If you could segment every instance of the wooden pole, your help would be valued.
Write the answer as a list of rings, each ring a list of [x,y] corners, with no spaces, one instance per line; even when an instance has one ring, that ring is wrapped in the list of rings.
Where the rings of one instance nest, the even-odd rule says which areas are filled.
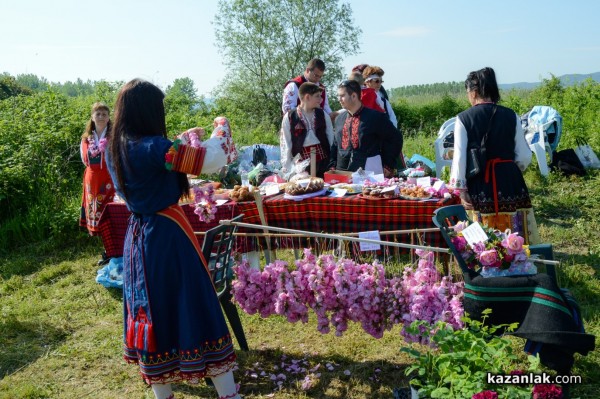
[[[421,249],[436,252],[451,253],[448,248],[433,247],[384,241],[368,239],[357,237],[351,237],[342,235],[308,232],[300,230],[282,228],[278,227],[266,226],[237,222],[233,222],[230,220],[220,220],[219,223],[228,225],[233,224],[241,227],[276,231],[297,234],[305,234],[310,237],[326,238],[356,242],[363,242],[412,249]]]
[[[264,212],[263,199],[258,189],[253,192],[255,199],[261,222],[262,226],[268,226],[267,220]],[[268,252],[269,253],[265,253],[265,256],[267,264],[270,263],[270,259],[272,251],[271,246],[271,242],[269,237],[266,237],[266,241]],[[268,229],[262,229],[267,235],[268,233]]]

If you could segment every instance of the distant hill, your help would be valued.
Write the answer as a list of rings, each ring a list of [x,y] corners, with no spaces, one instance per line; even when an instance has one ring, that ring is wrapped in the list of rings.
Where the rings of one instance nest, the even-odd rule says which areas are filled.
[[[436,96],[443,94],[447,94],[451,96],[464,96],[464,82],[449,82],[445,83],[439,83],[416,85],[402,86],[387,90],[392,98],[429,95]],[[595,82],[600,82],[600,72],[588,74],[569,74],[558,77],[564,86],[569,86],[583,81],[591,77]],[[500,84],[499,87],[502,90],[519,89],[530,90],[539,86],[542,82],[520,82],[516,83]]]
[[[587,74],[571,74],[563,75],[558,77],[563,85],[564,86],[570,86],[577,83],[581,82],[591,77],[595,82],[600,82],[600,71],[595,73]],[[542,82],[518,82],[516,83],[504,84],[500,84],[499,87],[500,89],[509,90],[514,88],[523,89],[532,89],[540,85]]]

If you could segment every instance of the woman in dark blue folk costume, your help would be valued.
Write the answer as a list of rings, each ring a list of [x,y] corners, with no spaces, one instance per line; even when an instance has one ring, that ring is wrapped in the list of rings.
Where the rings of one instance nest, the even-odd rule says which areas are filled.
[[[469,73],[464,85],[472,107],[458,115],[455,126],[454,154],[449,185],[460,191],[463,204],[473,219],[500,230],[510,229],[514,232],[518,232],[530,244],[535,244],[540,242],[529,194],[522,173],[531,161],[531,152],[526,143],[522,129],[519,116],[512,110],[497,104],[500,99],[494,70],[488,67]],[[487,161],[481,167],[481,172],[474,176],[467,177],[467,160],[469,149],[480,146],[483,138]]]
[[[186,174],[181,172],[201,171],[205,173],[215,172],[225,165],[227,156],[221,146],[223,138],[216,137],[203,142],[198,150],[186,145],[179,145],[176,154],[190,154],[183,165],[176,160],[166,164],[175,149],[167,138],[162,91],[151,83],[136,79],[123,86],[116,101],[114,126],[107,157],[109,169],[118,193],[125,201],[132,214],[125,239],[124,254],[124,357],[126,361],[139,364],[143,380],[152,386],[156,399],[174,398],[170,383],[180,381],[196,383],[206,377],[211,378],[221,398],[239,398],[232,372],[236,359],[231,338],[207,268],[201,261],[199,245],[189,223],[178,204],[180,197],[188,195],[189,186]],[[204,134],[198,127],[195,133]]]

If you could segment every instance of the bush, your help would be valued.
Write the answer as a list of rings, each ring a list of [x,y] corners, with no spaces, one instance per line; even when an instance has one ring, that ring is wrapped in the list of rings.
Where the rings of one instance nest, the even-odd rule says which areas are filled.
[[[102,100],[112,108],[120,84],[105,82],[76,82],[78,96],[63,95],[64,87],[49,85],[50,89],[30,90],[8,75],[1,75],[4,91],[0,104],[0,248],[8,249],[26,242],[34,242],[53,237],[65,237],[77,230],[83,169],[79,154],[80,137],[88,120],[91,104]],[[165,99],[167,128],[170,136],[192,126],[202,126],[210,133],[213,117],[221,115],[229,118],[235,143],[239,146],[261,143],[277,145],[279,125],[275,124],[265,115],[277,112],[248,114],[225,93],[209,104],[194,95],[193,83],[188,79],[179,79],[169,88]],[[600,150],[600,120],[597,116],[600,108],[600,84],[590,79],[574,86],[563,87],[558,78],[553,77],[532,91],[512,90],[503,94],[503,104],[522,114],[535,105],[548,105],[556,108],[563,117],[563,134],[559,148],[574,148],[576,137],[585,138],[596,151]],[[428,92],[423,96],[404,97],[393,101],[393,108],[406,138],[405,155],[410,156],[416,152],[431,158],[433,141],[442,123],[470,106],[465,98],[457,98],[455,93],[441,92],[437,94]],[[27,76],[28,80],[36,81],[34,76]]]

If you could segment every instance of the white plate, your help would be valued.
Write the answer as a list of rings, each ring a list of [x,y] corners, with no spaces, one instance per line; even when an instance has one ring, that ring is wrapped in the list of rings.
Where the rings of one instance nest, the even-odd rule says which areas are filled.
[[[363,186],[359,184],[339,183],[330,186],[333,189],[337,188],[341,189],[345,189],[347,190],[347,194],[358,194],[362,192],[362,190]]]
[[[328,191],[325,189],[323,189],[316,192],[306,194],[298,195],[292,195],[285,193],[283,198],[298,201],[305,199],[319,196],[323,195]]]

